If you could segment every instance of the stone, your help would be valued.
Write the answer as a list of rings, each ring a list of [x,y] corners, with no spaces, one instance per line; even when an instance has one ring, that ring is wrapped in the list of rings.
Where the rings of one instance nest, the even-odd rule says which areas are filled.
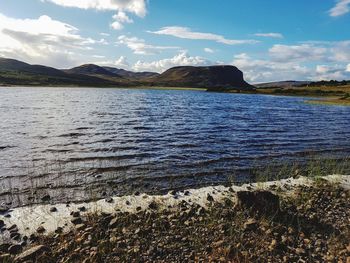
[[[212,202],[214,201],[214,198],[209,194],[207,194],[207,201]]]
[[[0,252],[4,253],[7,252],[8,252],[8,248],[12,245],[11,244],[5,243],[1,244],[0,245]]]
[[[113,198],[109,197],[104,200],[108,203],[113,203]]]
[[[253,230],[257,228],[258,226],[258,221],[254,219],[251,218],[249,219],[245,222],[243,226],[244,230]]]
[[[77,209],[82,212],[85,212],[86,211],[86,207],[84,206],[80,207]]]
[[[157,210],[158,208],[158,204],[157,203],[153,201],[153,203],[152,201],[149,205],[149,208],[153,210]]]
[[[118,226],[118,222],[117,218],[113,218],[110,222],[109,224],[109,228],[116,228]]]
[[[50,210],[50,212],[57,212],[57,208],[55,207],[51,207]]]
[[[86,227],[86,225],[84,224],[77,224],[76,227],[77,230],[80,231],[85,229]]]
[[[4,221],[2,220],[0,220],[0,228],[4,227],[5,225]]]
[[[9,207],[1,205],[0,206],[0,214],[4,214],[4,213],[8,212],[9,208]]]
[[[11,231],[9,232],[13,231],[18,232],[18,229],[16,224],[14,224],[8,228],[8,231]]]
[[[51,200],[51,196],[50,195],[46,195],[41,198],[41,199],[43,202],[47,202]]]
[[[47,253],[50,253],[51,249],[46,246],[42,245],[40,245],[31,248],[23,252],[15,258],[15,261],[18,262],[30,261],[34,261],[40,256]]]
[[[278,213],[280,210],[280,206],[279,197],[268,191],[253,191],[255,192],[247,191],[239,191],[241,192],[237,192],[237,208],[242,209],[254,210],[254,212],[256,212],[260,214],[268,215],[272,215]]]
[[[12,232],[14,233],[10,233],[10,238],[14,240],[19,240],[21,236],[18,232]]]
[[[36,231],[37,233],[42,234],[47,231],[46,230],[43,226],[40,226]]]
[[[80,217],[80,212],[76,211],[72,212],[71,213],[72,217]]]
[[[21,246],[17,244],[13,245],[12,245],[8,248],[8,252],[13,255],[18,254],[22,251],[22,246]]]
[[[83,222],[82,219],[80,217],[76,217],[72,219],[71,222],[75,225],[83,224],[81,223]]]

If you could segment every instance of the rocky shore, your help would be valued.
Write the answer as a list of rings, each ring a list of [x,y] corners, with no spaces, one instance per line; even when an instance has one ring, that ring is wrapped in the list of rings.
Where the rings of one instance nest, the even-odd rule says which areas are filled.
[[[163,196],[153,196],[137,193],[131,196],[109,198],[90,203],[78,204],[44,205],[11,209],[2,208],[0,212],[0,262],[209,262],[350,262],[350,176],[330,176],[314,180],[305,178],[289,179],[273,182],[249,184],[241,186],[219,186],[178,192],[173,191]]]

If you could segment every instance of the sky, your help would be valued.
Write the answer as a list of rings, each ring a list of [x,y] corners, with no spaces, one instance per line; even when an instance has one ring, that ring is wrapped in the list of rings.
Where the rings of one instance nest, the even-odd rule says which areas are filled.
[[[246,80],[253,83],[287,80],[337,80],[350,79],[350,0],[222,0],[218,1],[210,0],[0,0],[0,56],[17,59],[32,64],[41,64],[58,68],[69,68],[87,63],[93,63],[103,66],[110,66],[135,71],[151,71],[162,72],[174,66],[188,65],[199,66],[221,64],[235,65],[244,72]]]

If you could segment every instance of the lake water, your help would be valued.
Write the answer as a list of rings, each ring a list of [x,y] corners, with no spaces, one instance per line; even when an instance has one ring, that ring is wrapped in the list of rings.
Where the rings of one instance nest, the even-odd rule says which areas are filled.
[[[307,153],[328,154],[345,156],[350,154],[350,107],[325,106],[306,104],[303,98],[211,93],[196,91],[113,89],[90,88],[0,88],[0,202],[12,202],[14,206],[40,201],[44,195],[50,195],[52,202],[90,199],[115,194],[125,194],[137,191],[162,191],[235,181],[250,180],[250,168],[267,165],[272,162],[292,162],[301,160]]]

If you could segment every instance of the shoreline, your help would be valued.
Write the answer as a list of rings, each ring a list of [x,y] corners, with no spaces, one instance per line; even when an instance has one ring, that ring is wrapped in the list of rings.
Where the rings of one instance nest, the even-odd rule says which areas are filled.
[[[312,90],[308,93],[304,94],[285,92],[281,91],[276,93],[272,92],[266,92],[266,89],[259,89],[259,88],[254,91],[234,90],[230,90],[225,92],[221,91],[209,91],[208,88],[186,87],[173,87],[151,86],[132,86],[128,87],[106,86],[79,86],[73,85],[69,86],[55,85],[40,86],[24,85],[9,85],[5,86],[0,86],[0,88],[85,88],[114,89],[141,90],[158,90],[191,91],[195,91],[215,93],[232,94],[239,94],[273,96],[277,96],[307,98],[309,98],[303,102],[310,104],[317,105],[342,106],[350,106],[350,99],[342,99],[342,95],[325,95],[315,94]]]
[[[178,192],[172,191],[165,195],[151,196],[139,193],[129,196],[111,198],[83,204],[39,205],[31,207],[19,208],[10,211],[11,217],[0,217],[1,236],[5,242],[0,243],[0,262],[82,262],[86,263],[101,262],[238,262],[257,262],[263,259],[270,262],[341,262],[348,263],[350,259],[350,207],[348,202],[350,197],[350,175],[330,175],[324,177],[308,178],[302,177],[228,187],[218,186]]]
[[[90,213],[98,214],[111,213],[118,211],[132,213],[147,210],[151,203],[157,202],[161,208],[167,208],[171,207],[176,210],[176,207],[183,201],[204,207],[208,207],[208,195],[212,196],[216,202],[221,202],[228,197],[235,203],[237,202],[235,194],[240,191],[248,191],[252,192],[264,190],[269,190],[276,193],[276,189],[285,196],[293,194],[296,187],[303,186],[311,186],[314,180],[307,177],[299,177],[298,179],[290,178],[274,181],[251,183],[240,185],[223,186],[223,185],[203,187],[196,189],[190,189],[178,191],[172,191],[163,195],[153,195],[137,193],[132,195],[109,197],[95,201],[71,203],[49,204],[38,204],[14,208],[0,214],[0,219],[8,226],[16,225],[20,234],[28,236],[36,233],[38,228],[45,227],[45,236],[54,233],[59,227],[69,231],[73,229],[74,225],[71,221],[71,214],[75,211],[80,211],[86,215]],[[333,183],[339,183],[345,190],[350,190],[350,175],[331,175],[320,178]],[[10,241],[9,236],[3,235],[0,238],[0,244],[6,241]]]

